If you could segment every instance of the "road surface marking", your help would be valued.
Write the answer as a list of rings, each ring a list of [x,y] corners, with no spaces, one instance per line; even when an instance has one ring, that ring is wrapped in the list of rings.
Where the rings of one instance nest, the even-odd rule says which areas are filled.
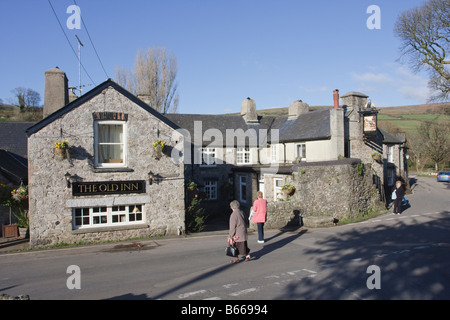
[[[178,297],[179,299],[183,299],[191,296],[203,293],[205,293],[208,291],[204,290],[197,290],[199,291],[188,292],[183,294],[179,294]]]
[[[239,296],[245,294],[247,294],[253,292],[257,290],[256,288],[249,288],[247,289],[246,289],[234,292],[229,294],[231,296]]]

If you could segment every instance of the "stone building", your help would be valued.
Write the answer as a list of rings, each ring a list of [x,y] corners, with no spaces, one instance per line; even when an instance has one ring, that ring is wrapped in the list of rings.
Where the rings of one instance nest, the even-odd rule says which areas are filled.
[[[178,126],[112,81],[107,80],[79,98],[67,104],[67,94],[52,94],[50,111],[44,109],[45,118],[27,130],[28,142],[30,245],[36,246],[60,243],[73,243],[85,241],[115,240],[164,234],[176,234],[184,229],[184,169],[182,160],[174,161],[170,154],[183,154],[183,136],[178,130]],[[56,69],[46,73],[46,93],[53,90],[67,89],[67,78]],[[165,142],[165,150],[156,152],[152,144],[158,141]],[[67,149],[55,149],[55,142],[68,143]]]
[[[27,130],[28,144],[30,239],[32,246],[64,242],[114,240],[162,234],[176,234],[185,229],[185,209],[191,194],[184,189],[187,182],[194,181],[204,196],[203,204],[210,218],[217,216],[228,217],[230,200],[237,199],[247,214],[258,190],[262,191],[277,219],[272,221],[272,227],[281,227],[301,212],[307,217],[341,218],[365,213],[374,206],[374,202],[387,199],[388,191],[396,176],[406,177],[405,137],[392,135],[377,128],[377,110],[368,103],[367,96],[357,92],[351,92],[342,96],[342,107],[338,103],[338,92],[334,92],[335,107],[311,111],[307,103],[299,100],[291,103],[286,116],[261,116],[257,113],[255,100],[247,98],[242,101],[240,115],[160,114],[139,99],[109,79],[73,102],[67,95],[67,77],[57,68],[46,71],[46,81],[45,118]],[[67,152],[60,154],[53,144],[68,140]],[[285,184],[294,184],[297,190],[292,196],[282,191]],[[166,152],[154,151],[153,144],[162,140],[166,145]],[[310,194],[318,178],[322,192]]]

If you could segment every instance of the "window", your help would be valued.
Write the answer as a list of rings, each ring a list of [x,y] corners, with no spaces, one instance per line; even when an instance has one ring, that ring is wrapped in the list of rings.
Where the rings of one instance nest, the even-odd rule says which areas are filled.
[[[247,177],[245,176],[239,176],[239,180],[240,196],[240,201],[244,203],[248,202],[247,201]]]
[[[274,144],[275,145],[271,145],[271,162],[274,163],[278,162],[279,157],[278,154],[278,145]]]
[[[216,149],[214,148],[202,148],[202,161],[201,165],[204,166],[215,166],[216,164]]]
[[[306,145],[305,143],[301,143],[296,145],[296,157],[302,161],[306,161]]]
[[[239,147],[235,150],[237,150],[236,161],[237,164],[250,164],[250,151],[249,147]]]
[[[203,189],[206,195],[206,200],[217,200],[217,181],[213,180],[207,180],[206,182],[205,180],[205,185]]]
[[[74,213],[73,225],[74,229],[97,227],[108,227],[120,225],[129,225],[143,222],[144,220],[143,205],[138,204],[136,205],[104,207],[80,208],[74,208]]]
[[[283,179],[281,179],[275,178],[274,181],[274,190],[273,188],[274,194],[274,201],[277,201],[283,197],[279,195],[283,194],[282,193]]]
[[[394,162],[392,161],[393,159],[393,148],[392,146],[388,146],[386,147],[387,153],[387,162]]]
[[[387,182],[388,186],[393,186],[395,182],[395,168],[388,168],[387,171]]]
[[[122,121],[96,121],[94,127],[95,158],[95,167],[122,167],[126,166],[126,123]]]

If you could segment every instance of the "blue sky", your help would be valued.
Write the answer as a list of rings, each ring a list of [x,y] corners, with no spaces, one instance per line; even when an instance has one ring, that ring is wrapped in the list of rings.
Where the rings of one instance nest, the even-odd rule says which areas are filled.
[[[109,78],[114,79],[115,68],[120,66],[132,69],[137,50],[155,46],[162,46],[175,55],[178,62],[178,90],[180,98],[179,113],[217,114],[240,111],[240,103],[247,97],[254,99],[258,109],[286,107],[295,100],[301,99],[311,105],[333,105],[332,92],[337,87],[342,94],[351,91],[359,91],[368,94],[377,107],[406,105],[426,103],[427,93],[427,74],[415,74],[398,61],[400,41],[394,36],[393,29],[396,19],[401,12],[422,4],[423,0],[318,0],[312,1],[290,0],[77,0],[85,24],[79,29],[69,29],[66,24],[72,13],[65,12],[74,0],[50,0],[67,36],[73,47],[77,50],[76,34],[83,41],[82,62],[89,75],[83,69],[81,76],[86,92]],[[20,86],[37,90],[44,99],[44,71],[56,66],[65,71],[72,86],[78,85],[78,63],[53,12],[48,0],[0,0],[1,19],[0,24],[0,98],[7,102],[13,99],[12,89]],[[372,5],[379,6],[381,15],[380,29],[368,29],[366,22],[372,16],[366,9]],[[86,32],[86,27],[103,65],[103,69]]]

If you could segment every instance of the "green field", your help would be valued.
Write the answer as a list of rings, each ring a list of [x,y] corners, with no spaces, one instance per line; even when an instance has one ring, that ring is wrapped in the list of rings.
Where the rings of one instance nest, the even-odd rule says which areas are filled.
[[[379,108],[378,121],[379,126],[389,132],[403,132],[407,134],[407,137],[415,133],[422,123],[426,121],[438,121],[444,124],[450,124],[450,115],[444,113],[444,111],[437,109],[430,112],[429,108],[423,107],[423,113],[418,113],[418,110],[413,110],[403,109],[401,113],[393,108],[389,108],[389,110],[382,110],[385,108]]]

